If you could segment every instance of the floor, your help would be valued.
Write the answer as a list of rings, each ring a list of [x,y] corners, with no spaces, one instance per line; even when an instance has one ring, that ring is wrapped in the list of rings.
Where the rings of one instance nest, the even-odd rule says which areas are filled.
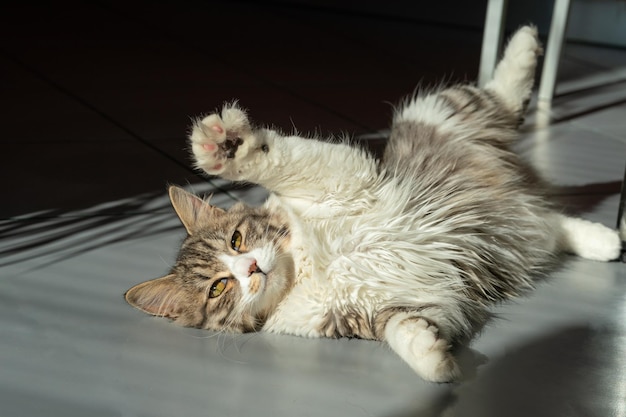
[[[314,340],[263,334],[235,336],[186,329],[147,316],[125,304],[123,293],[135,283],[167,273],[184,233],[166,198],[166,184],[179,184],[201,194],[214,193],[213,203],[227,206],[239,199],[258,204],[264,197],[264,191],[203,177],[192,169],[184,140],[191,118],[218,108],[223,101],[238,99],[257,121],[283,128],[329,135],[349,132],[379,150],[394,104],[418,84],[475,79],[480,55],[481,30],[413,21],[249,2],[127,2],[105,0],[98,2],[56,2],[54,6],[11,5],[0,14],[0,43],[3,144],[0,160],[3,183],[0,210],[0,404],[1,416],[379,416],[383,417],[626,416],[626,268],[619,262],[599,263],[572,258],[531,296],[493,309],[498,316],[462,355],[465,382],[440,385],[423,382],[389,350],[378,343],[355,340]],[[551,111],[537,111],[533,101],[518,150],[558,187],[555,196],[570,210],[613,227],[616,222],[626,146],[626,50],[567,43],[559,76],[558,94]]]

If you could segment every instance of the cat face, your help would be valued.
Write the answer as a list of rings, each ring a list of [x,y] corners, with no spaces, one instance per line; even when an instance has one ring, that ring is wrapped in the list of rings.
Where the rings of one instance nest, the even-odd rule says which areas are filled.
[[[258,330],[289,289],[293,281],[294,273],[293,260],[289,252],[289,239],[288,226],[282,215],[263,209],[237,204],[227,211],[211,206],[199,198],[177,187],[170,187],[170,196],[172,203],[188,234],[182,245],[175,265],[169,275],[139,284],[126,293],[126,300],[133,306],[153,315],[167,317],[184,326],[239,332]]]

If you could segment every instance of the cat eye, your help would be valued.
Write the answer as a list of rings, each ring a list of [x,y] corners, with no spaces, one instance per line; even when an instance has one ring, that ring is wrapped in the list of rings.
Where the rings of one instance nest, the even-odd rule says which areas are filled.
[[[242,236],[240,232],[239,231],[235,231],[231,238],[231,248],[236,251],[239,252],[242,244]]]
[[[209,291],[209,298],[215,298],[221,295],[225,289],[228,281],[228,278],[222,278],[213,283]]]

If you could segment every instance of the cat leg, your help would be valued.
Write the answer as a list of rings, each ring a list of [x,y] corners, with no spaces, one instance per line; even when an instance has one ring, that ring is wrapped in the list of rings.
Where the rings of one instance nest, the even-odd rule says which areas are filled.
[[[561,244],[564,251],[572,253],[584,258],[599,261],[609,261],[617,259],[620,255],[621,249],[621,240],[617,231],[609,228],[601,224],[578,218],[565,216],[559,214],[557,220],[560,224],[562,231],[562,240]]]
[[[535,70],[538,56],[543,52],[538,39],[536,26],[523,26],[511,38],[505,50],[503,57],[495,69],[493,78],[485,86],[485,90],[494,92],[500,97],[511,111],[520,116],[524,111],[530,99],[534,82]]]
[[[488,82],[483,90],[470,85],[459,85],[444,89],[434,94],[418,95],[406,103],[396,111],[390,136],[383,159],[384,164],[393,169],[408,167],[423,169],[434,160],[442,160],[444,149],[432,147],[433,142],[454,146],[457,142],[454,138],[462,138],[465,143],[475,140],[481,143],[490,142],[498,146],[507,145],[517,138],[516,129],[521,123],[524,110],[531,96],[537,59],[541,51],[536,28],[527,26],[517,31],[509,42],[503,57],[496,68],[493,79]]]
[[[433,382],[449,382],[459,379],[461,375],[460,368],[450,351],[451,343],[440,334],[440,329],[428,319],[409,312],[401,312],[393,315],[386,323],[384,330],[384,339],[389,345],[403,360],[409,364],[414,371],[424,379]]]
[[[249,122],[245,112],[235,105],[228,105],[223,108],[221,115],[213,114],[195,122],[190,138],[193,155],[197,167],[212,175],[217,175],[230,180],[250,182],[264,186],[268,190],[287,197],[319,202],[328,196],[344,196],[350,198],[367,187],[367,182],[374,182],[377,177],[377,162],[364,150],[342,143],[330,143],[293,136],[284,136],[276,131],[268,129],[254,129]]]

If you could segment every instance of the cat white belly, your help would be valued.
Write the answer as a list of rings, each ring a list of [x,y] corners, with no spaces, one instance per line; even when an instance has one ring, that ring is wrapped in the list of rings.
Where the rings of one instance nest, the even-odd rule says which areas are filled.
[[[310,337],[352,335],[336,333],[333,321],[348,316],[360,323],[361,337],[374,338],[371,326],[376,313],[385,307],[445,303],[458,288],[447,278],[447,286],[436,292],[429,291],[428,287],[433,285],[432,281],[445,272],[444,266],[420,256],[418,242],[414,242],[415,231],[406,224],[412,219],[397,219],[391,224],[388,218],[371,218],[363,225],[364,216],[336,212],[321,219],[290,215],[292,248],[296,270],[294,287],[265,324],[264,330]],[[312,205],[309,201],[310,213],[322,214],[331,212],[324,204]],[[270,198],[268,205],[274,204]]]
[[[321,330],[328,316],[328,312],[348,302],[362,304],[367,311],[371,310],[368,301],[368,297],[364,297],[357,285],[358,281],[354,276],[347,279],[352,272],[336,261],[342,258],[345,249],[341,240],[324,239],[329,231],[337,227],[337,217],[343,223],[348,217],[332,208],[332,204],[314,204],[310,200],[280,197],[271,195],[266,204],[270,208],[280,207],[287,210],[290,220],[290,230],[292,254],[296,267],[294,284],[292,289],[269,318],[263,328],[266,331],[291,334],[308,337],[318,337],[325,336]]]

